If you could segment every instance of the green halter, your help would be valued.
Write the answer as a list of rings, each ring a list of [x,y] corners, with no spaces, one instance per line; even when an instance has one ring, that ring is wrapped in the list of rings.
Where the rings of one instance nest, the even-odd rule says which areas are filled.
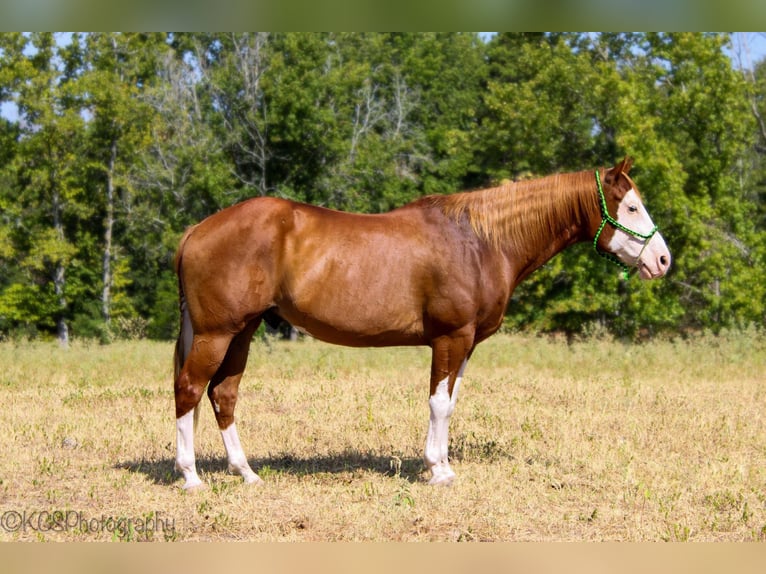
[[[659,230],[656,224],[649,233],[645,234],[630,229],[621,224],[609,214],[600,178],[599,171],[595,169],[595,176],[599,195],[602,218],[600,226],[593,240],[594,251],[604,258],[616,264],[622,268],[622,275],[625,280],[629,279],[629,272],[631,268],[620,260],[614,255],[610,253],[602,251],[598,248],[598,240],[607,222],[614,227],[628,234],[645,240],[644,245],[636,260],[637,263],[652,236]]]

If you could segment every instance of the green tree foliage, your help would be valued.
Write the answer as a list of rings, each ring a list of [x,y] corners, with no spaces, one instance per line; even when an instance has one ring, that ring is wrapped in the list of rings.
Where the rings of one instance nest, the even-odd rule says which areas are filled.
[[[134,165],[139,159],[139,154],[149,143],[151,124],[154,118],[153,110],[142,97],[143,92],[157,81],[157,60],[163,57],[166,47],[163,35],[99,33],[86,35],[82,48],[76,35],[67,50],[77,54],[77,62],[81,71],[77,84],[82,111],[89,119],[86,130],[88,183],[103,215],[101,253],[101,318],[108,330],[113,316],[129,318],[136,314],[132,299],[125,290],[132,284],[130,269],[131,251],[128,233],[124,226],[134,224],[131,212],[135,191],[129,176]]]
[[[15,279],[8,283],[0,297],[0,310],[7,309],[4,316],[26,328],[54,328],[62,345],[68,344],[72,300],[86,289],[87,278],[76,272],[89,255],[83,249],[89,242],[89,229],[83,223],[92,213],[83,183],[83,119],[74,105],[69,80],[57,67],[54,37],[49,33],[38,33],[27,36],[15,35],[4,38],[3,57],[8,67],[6,73],[10,86],[5,90],[17,93],[15,100],[22,120],[15,157],[6,165],[5,195],[16,200],[6,200],[8,225],[4,233],[8,244],[6,248],[14,263],[12,273]],[[24,310],[13,309],[19,304]]]
[[[559,255],[518,288],[509,308],[508,325],[514,328],[580,332],[594,325],[622,336],[763,324],[765,310],[766,65],[738,70],[726,52],[730,39],[726,34],[599,33],[500,33],[485,41],[475,34],[334,33],[56,34],[0,34],[0,104],[10,104],[0,122],[0,336],[50,334],[65,342],[69,335],[107,339],[120,334],[171,338],[177,330],[177,295],[171,259],[183,228],[226,206],[258,194],[288,197],[336,208],[368,212],[385,211],[428,193],[444,193],[560,171],[592,169],[630,154],[637,159],[633,174],[675,257],[671,274],[661,282],[621,281],[616,271],[583,244]]]
[[[600,277],[603,264],[582,248],[563,254],[519,289],[509,315],[514,325],[534,325],[546,329],[575,330],[584,323],[596,321],[625,336],[665,328],[722,328],[763,321],[763,270],[759,254],[764,232],[748,214],[757,210],[742,162],[753,147],[755,127],[747,107],[748,85],[723,51],[729,37],[722,35],[684,34],[604,35],[600,37],[520,35],[501,36],[490,50],[491,80],[488,85],[487,112],[483,127],[490,146],[485,170],[497,177],[519,177],[570,168],[583,168],[629,154],[638,158],[635,178],[644,192],[646,203],[667,239],[675,260],[673,273],[663,282],[617,285],[617,280]]]
[[[756,127],[748,105],[748,85],[722,50],[728,41],[727,35],[687,34],[648,34],[645,40],[646,58],[632,69],[629,78],[632,86],[652,97],[648,106],[638,99],[636,115],[656,117],[643,135],[624,128],[621,143],[625,148],[635,149],[646,157],[641,172],[652,190],[651,209],[664,222],[671,249],[675,256],[675,270],[670,281],[656,287],[659,301],[684,327],[736,327],[749,322],[763,323],[765,278],[761,250],[764,230],[750,214],[758,211],[744,164],[755,143]]]

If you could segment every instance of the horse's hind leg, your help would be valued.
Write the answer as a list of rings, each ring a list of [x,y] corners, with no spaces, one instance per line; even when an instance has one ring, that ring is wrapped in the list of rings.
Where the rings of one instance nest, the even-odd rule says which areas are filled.
[[[177,349],[177,374],[174,387],[177,431],[177,445],[175,466],[183,475],[185,480],[184,489],[191,489],[203,485],[196,470],[194,446],[194,423],[196,408],[207,384],[214,375],[223,361],[231,340],[231,335],[196,335],[186,338],[182,332]]]
[[[224,360],[211,381],[208,391],[208,396],[212,404],[228,457],[229,470],[240,474],[246,483],[258,483],[262,480],[250,467],[241,445],[234,420],[234,412],[237,399],[239,383],[245,368],[252,336],[261,321],[256,320],[251,323],[231,341]]]

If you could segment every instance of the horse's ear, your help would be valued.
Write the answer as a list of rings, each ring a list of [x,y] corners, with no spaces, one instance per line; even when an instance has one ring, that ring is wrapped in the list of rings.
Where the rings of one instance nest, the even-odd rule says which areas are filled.
[[[608,185],[614,185],[616,181],[621,173],[622,167],[622,161],[613,167],[606,169],[604,177],[604,182]]]
[[[633,163],[633,157],[625,156],[623,160],[615,165],[612,171],[616,176],[622,174],[628,175]]]
[[[633,163],[633,158],[626,156],[623,160],[615,165],[614,167],[607,170],[605,176],[605,182],[610,185],[615,185],[620,175],[628,175]]]

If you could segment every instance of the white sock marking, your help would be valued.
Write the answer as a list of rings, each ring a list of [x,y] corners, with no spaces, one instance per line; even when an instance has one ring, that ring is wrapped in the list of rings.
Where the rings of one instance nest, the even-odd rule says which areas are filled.
[[[467,360],[460,366],[451,397],[448,390],[448,377],[440,381],[435,392],[429,399],[430,414],[429,425],[424,456],[426,464],[432,473],[431,484],[450,484],[454,478],[455,474],[448,462],[448,442],[449,420],[454,411],[463,374]]]
[[[185,480],[184,489],[188,489],[200,486],[202,482],[197,474],[195,461],[194,444],[194,427],[195,409],[193,409],[177,419],[177,447],[175,468],[183,474]]]
[[[228,459],[230,471],[235,472],[241,475],[246,483],[253,483],[262,481],[259,476],[251,469],[248,462],[241,445],[235,423],[233,423],[221,432]]]

